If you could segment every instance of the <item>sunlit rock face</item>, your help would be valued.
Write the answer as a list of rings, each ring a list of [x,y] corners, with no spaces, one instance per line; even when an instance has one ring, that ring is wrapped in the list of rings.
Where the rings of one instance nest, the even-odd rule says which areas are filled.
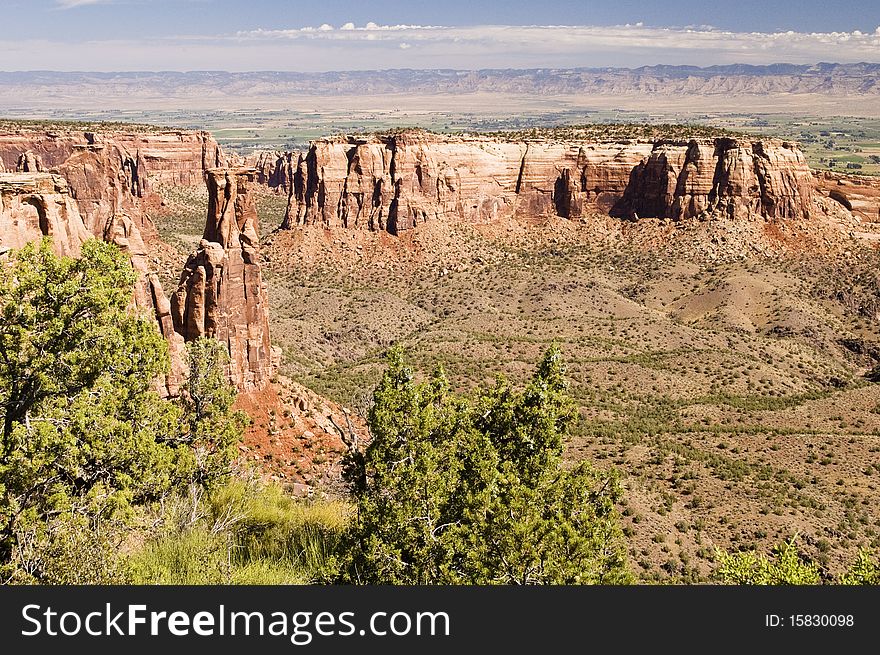
[[[285,173],[290,196],[282,227],[314,225],[400,232],[430,220],[484,223],[515,215],[554,215],[578,219],[593,210],[628,219],[648,217],[683,219],[699,216],[761,217],[767,219],[809,218],[812,202],[812,177],[802,152],[792,143],[774,139],[747,141],[729,138],[614,142],[510,141],[486,137],[457,137],[412,131],[386,136],[318,140],[297,157],[294,173]],[[264,178],[269,179],[279,168],[290,171],[294,166],[276,155]]]
[[[259,250],[257,214],[250,186],[255,175],[254,168],[222,168],[207,170],[209,198],[208,212],[203,238],[197,250],[188,258],[177,290],[172,299],[171,308],[175,330],[188,341],[204,336],[217,339],[227,345],[231,359],[228,372],[229,378],[241,392],[264,388],[273,376],[272,350],[269,339],[267,288],[262,280]]]

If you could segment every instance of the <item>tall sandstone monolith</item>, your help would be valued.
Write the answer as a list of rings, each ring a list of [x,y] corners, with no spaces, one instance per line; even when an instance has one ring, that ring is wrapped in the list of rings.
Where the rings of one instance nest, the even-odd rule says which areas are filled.
[[[207,218],[203,237],[197,250],[190,255],[183,270],[178,288],[172,299],[172,314],[175,330],[188,341],[201,337],[215,338],[226,344],[230,355],[228,378],[241,392],[264,388],[273,376],[272,350],[269,337],[267,291],[262,279],[259,250],[258,221],[254,198],[250,191],[255,172],[252,168],[217,168],[206,171],[209,200]]]

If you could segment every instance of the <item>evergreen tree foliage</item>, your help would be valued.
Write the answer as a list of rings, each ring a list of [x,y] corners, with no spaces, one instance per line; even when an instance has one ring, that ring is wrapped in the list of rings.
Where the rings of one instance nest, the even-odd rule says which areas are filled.
[[[372,438],[364,453],[351,453],[346,470],[357,500],[357,515],[347,537],[348,547],[342,562],[341,580],[372,584],[612,584],[629,582],[615,508],[622,491],[615,474],[598,472],[586,462],[568,470],[562,467],[563,440],[575,414],[568,396],[560,352],[555,346],[547,351],[529,384],[521,392],[500,376],[494,386],[469,399],[453,393],[441,368],[426,381],[418,384],[399,350],[393,349],[367,418]]]
[[[819,568],[814,564],[803,560],[799,554],[796,544],[796,537],[775,546],[771,557],[752,551],[730,554],[720,550],[715,551],[718,564],[715,575],[722,583],[746,585],[813,585],[820,584]]]
[[[213,486],[231,473],[231,466],[238,454],[237,447],[243,431],[250,419],[243,412],[231,410],[237,393],[227,380],[226,372],[230,362],[229,354],[224,344],[213,339],[199,338],[187,344],[189,373],[180,398],[182,413],[180,440],[191,447],[184,451],[188,468],[187,476],[194,482],[204,486]]]
[[[168,370],[167,345],[150,318],[136,314],[130,304],[136,276],[127,258],[114,246],[93,239],[84,243],[80,259],[55,256],[48,238],[13,253],[9,261],[0,264],[0,579],[53,582],[84,581],[71,574],[76,554],[93,553],[95,561],[78,567],[85,574],[93,563],[94,580],[106,581],[109,569],[98,570],[122,539],[118,528],[135,506],[158,498],[172,490],[210,479],[212,470],[228,468],[230,444],[241,435],[241,420],[228,412],[233,391],[209,372],[190,384],[190,397],[205,395],[209,399],[195,411],[190,400],[168,401],[157,395],[155,380]],[[200,343],[190,352],[201,368],[214,366],[215,351]],[[199,448],[210,451],[208,457],[199,457]]]
[[[860,549],[855,562],[847,570],[839,579],[839,584],[846,585],[880,585],[880,558],[874,557],[870,551],[866,549]]]

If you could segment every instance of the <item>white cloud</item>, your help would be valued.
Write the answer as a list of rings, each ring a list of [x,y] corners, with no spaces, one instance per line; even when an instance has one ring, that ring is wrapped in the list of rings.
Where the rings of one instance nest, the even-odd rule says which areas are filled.
[[[636,24],[619,26],[474,26],[380,25],[372,22],[359,26],[349,22],[337,27],[327,24],[290,29],[261,29],[210,36],[185,35],[153,40],[142,39],[77,42],[41,42],[39,47],[13,40],[0,43],[4,56],[2,67],[6,70],[59,69],[70,70],[280,70],[305,71],[398,68],[511,68],[637,66],[656,64],[688,64],[702,66],[731,63],[764,64],[782,62],[795,63],[880,61],[880,28],[872,32],[732,32],[705,26],[666,28]],[[97,0],[63,0],[69,3],[93,3]]]
[[[109,4],[113,0],[56,0],[56,5],[62,9],[69,9],[83,6],[99,4]]]
[[[720,30],[709,27],[661,28],[645,26],[641,23],[607,27],[589,26],[477,26],[455,27],[409,25],[379,25],[371,22],[360,28],[349,22],[337,31],[326,24],[318,28],[241,31],[231,37],[241,42],[250,42],[271,40],[292,41],[307,39],[355,45],[371,42],[420,43],[442,47],[450,45],[469,47],[488,56],[508,53],[518,56],[543,57],[549,61],[556,57],[596,54],[612,55],[616,52],[644,56],[644,63],[657,63],[650,58],[655,55],[668,59],[677,55],[681,63],[767,63],[779,61],[794,62],[880,60],[880,28],[872,33],[854,32],[737,32]]]

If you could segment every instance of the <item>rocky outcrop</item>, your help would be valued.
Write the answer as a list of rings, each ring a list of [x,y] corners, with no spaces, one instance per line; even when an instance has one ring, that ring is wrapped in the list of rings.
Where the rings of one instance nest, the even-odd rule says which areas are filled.
[[[0,253],[19,248],[44,236],[51,236],[53,248],[58,255],[79,257],[83,242],[96,236],[87,227],[71,194],[66,179],[60,175],[48,173],[0,173]],[[159,390],[166,396],[177,394],[186,374],[183,338],[174,331],[169,302],[163,291],[158,277],[150,268],[148,250],[141,235],[137,222],[122,212],[108,218],[98,236],[119,246],[129,257],[134,269],[138,274],[132,300],[135,307],[155,318],[159,332],[168,340],[171,370],[159,384]]]
[[[850,211],[863,222],[870,223],[880,222],[880,179],[869,176],[848,175],[829,171],[815,171],[814,176],[814,187],[816,192],[823,196],[827,196],[846,209]]]
[[[161,199],[154,189],[156,184],[191,185],[204,184],[204,171],[223,162],[225,157],[214,139],[207,132],[151,131],[45,131],[22,129],[0,134],[0,167],[28,172],[10,176],[3,183],[0,210],[0,248],[16,248],[45,234],[52,234],[55,249],[59,254],[77,256],[82,242],[92,236],[117,244],[128,254],[138,275],[133,301],[134,305],[155,318],[158,328],[169,344],[171,371],[159,386],[164,395],[176,395],[186,375],[184,341],[174,328],[170,302],[163,291],[150,256],[150,246],[158,242],[158,233],[147,212],[160,206]],[[54,174],[33,172],[49,168]]]
[[[633,169],[629,183],[621,199],[611,210],[612,215],[630,218],[640,216],[688,218],[705,214],[735,217],[760,216],[767,219],[809,218],[812,207],[812,176],[802,152],[795,146],[787,142],[775,140],[749,142],[728,138],[693,140],[687,143],[662,141],[655,144],[650,156]]]
[[[168,343],[170,370],[161,383],[161,390],[165,396],[176,396],[187,377],[186,353],[183,337],[175,331],[171,311],[171,304],[164,292],[158,276],[149,265],[149,253],[136,222],[126,215],[120,213],[110,217],[104,227],[102,236],[105,241],[115,244],[130,257],[132,265],[138,276],[135,286],[133,300],[136,307],[150,314],[155,318],[159,331]]]
[[[19,156],[16,166],[16,170],[19,172],[42,172],[46,170],[41,160],[36,154],[29,150]]]
[[[203,184],[205,169],[225,165],[225,155],[213,137],[207,131],[178,131],[174,130],[130,131],[121,130],[93,131],[66,130],[60,131],[43,131],[23,128],[0,133],[0,159],[7,170],[15,170],[20,156],[29,151],[48,170],[63,164],[79,151],[90,146],[113,145],[127,157],[137,163],[142,180],[178,185],[195,186]]]
[[[308,224],[400,232],[431,219],[485,223],[516,214],[578,218],[590,211],[602,211],[621,218],[653,217],[683,219],[699,216],[760,217],[768,220],[809,217],[812,206],[812,178],[804,156],[795,144],[773,139],[746,141],[729,138],[591,143],[529,140],[505,141],[487,137],[453,137],[410,131],[398,134],[357,139],[331,139],[315,141],[298,159],[282,228]]]
[[[231,358],[227,377],[242,391],[265,388],[273,374],[272,351],[269,338],[267,292],[262,280],[259,257],[258,220],[253,196],[248,188],[256,173],[252,168],[220,168],[207,171],[209,203],[204,236],[197,251],[191,254],[182,273],[179,286],[172,299],[172,313],[175,330],[188,341],[202,336],[217,339],[226,344]]]
[[[215,140],[207,132],[96,132],[86,131],[44,132],[21,130],[0,135],[0,162],[14,170],[34,172],[48,169],[65,177],[87,227],[94,235],[100,237],[107,221],[117,213],[124,212],[136,222],[144,239],[151,244],[158,236],[154,226],[147,213],[158,207],[162,200],[153,188],[159,183],[178,185],[203,185],[204,170],[224,163],[224,155]]]
[[[140,229],[150,239],[156,235],[155,227],[145,213],[148,208],[157,206],[162,200],[151,192],[142,159],[122,148],[116,142],[96,142],[76,149],[68,159],[53,169],[66,178],[76,199],[87,226],[96,236],[100,236],[108,220],[118,213],[125,213],[137,220]]]
[[[294,179],[300,155],[298,151],[289,152],[273,151],[259,151],[250,156],[243,158],[243,166],[255,169],[255,181],[280,193],[289,194],[293,186]]]
[[[85,225],[65,179],[61,176],[48,173],[0,173],[0,250],[15,249],[44,236],[51,236],[54,250],[59,255],[75,257],[79,255],[82,243],[91,236]]]

